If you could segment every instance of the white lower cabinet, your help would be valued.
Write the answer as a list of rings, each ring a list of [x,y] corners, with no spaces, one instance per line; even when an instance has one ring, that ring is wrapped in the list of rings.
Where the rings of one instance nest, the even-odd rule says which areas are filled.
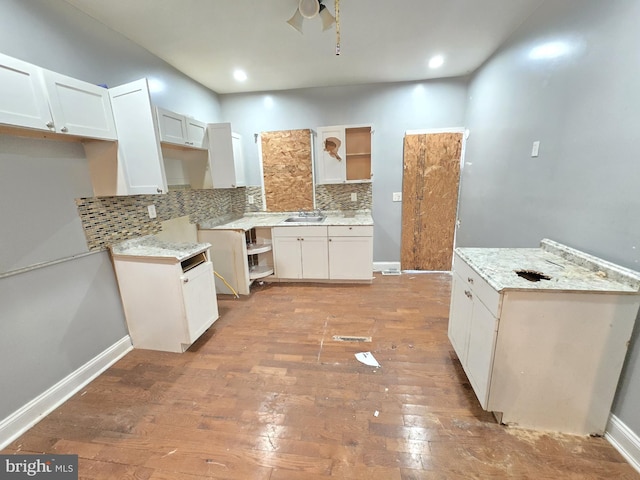
[[[209,260],[206,251],[181,261],[174,258],[138,257],[114,255],[114,263],[128,327],[134,348],[176,352],[183,352],[218,319],[218,311],[212,264]]]
[[[604,433],[626,350],[638,309],[637,296],[610,292],[553,290],[547,289],[496,290],[456,253],[454,262],[448,336],[482,408],[492,412],[501,423],[529,428],[583,435]]]
[[[371,280],[373,276],[373,265],[372,261],[373,251],[373,226],[328,226],[329,245],[329,279],[342,280]]]
[[[327,227],[320,226],[273,227],[273,241],[275,272],[276,278],[287,279],[325,279],[329,278]]]

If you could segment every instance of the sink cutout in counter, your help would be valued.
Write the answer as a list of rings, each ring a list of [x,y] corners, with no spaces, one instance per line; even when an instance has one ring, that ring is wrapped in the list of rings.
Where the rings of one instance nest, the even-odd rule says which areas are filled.
[[[515,270],[515,273],[519,276],[529,281],[533,282],[537,282],[541,280],[550,280],[551,277],[540,272],[531,270]]]

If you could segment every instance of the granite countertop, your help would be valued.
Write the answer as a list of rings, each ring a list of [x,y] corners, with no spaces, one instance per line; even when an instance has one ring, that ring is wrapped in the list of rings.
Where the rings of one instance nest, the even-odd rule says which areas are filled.
[[[540,248],[456,248],[455,252],[497,291],[510,290],[527,290],[584,291],[610,293],[640,293],[640,273],[611,263],[550,240],[544,238]],[[542,273],[551,279],[534,282],[525,279],[516,274],[515,270],[525,270]]]
[[[204,221],[199,223],[198,228],[203,229],[242,230],[246,231],[252,228],[257,227],[294,226],[338,226],[342,225],[347,226],[373,226],[373,220],[369,211],[358,211],[353,214],[348,214],[338,211],[323,212],[326,216],[325,220],[319,223],[293,222],[283,223],[287,218],[297,215],[298,212],[268,213],[247,213],[242,217],[234,219],[215,219]]]
[[[160,240],[152,234],[142,237],[125,241],[111,247],[112,254],[115,256],[127,256],[172,259],[176,259],[176,261],[182,261],[206,250],[212,246],[208,243],[193,243],[171,242]]]

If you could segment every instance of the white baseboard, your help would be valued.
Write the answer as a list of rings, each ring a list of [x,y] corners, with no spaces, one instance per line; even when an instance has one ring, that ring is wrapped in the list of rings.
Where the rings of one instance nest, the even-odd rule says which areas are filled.
[[[400,270],[400,262],[373,262],[373,271],[375,272],[379,272],[387,270]]]
[[[618,418],[614,415],[610,413],[609,421],[606,428],[605,437],[621,454],[630,464],[630,465],[640,473],[640,437]]]
[[[109,367],[133,349],[130,338],[126,336],[101,353],[41,394],[4,419],[0,421],[0,451],[13,441],[28,430],[94,379]]]

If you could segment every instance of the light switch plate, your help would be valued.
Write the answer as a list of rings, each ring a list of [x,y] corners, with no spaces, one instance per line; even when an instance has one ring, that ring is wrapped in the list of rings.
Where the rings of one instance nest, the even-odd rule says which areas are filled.
[[[146,208],[148,208],[148,214],[150,219],[156,218],[157,216],[155,205],[150,205]]]
[[[351,192],[351,201],[357,201],[357,192],[353,192],[352,194]]]
[[[534,141],[532,147],[531,153],[531,157],[538,157],[539,153],[540,141]]]
[[[254,195],[249,195],[247,196],[248,204],[252,204],[251,205],[255,203],[255,200]]]
[[[392,201],[394,202],[398,202],[402,201],[402,192],[393,192],[392,197]]]

